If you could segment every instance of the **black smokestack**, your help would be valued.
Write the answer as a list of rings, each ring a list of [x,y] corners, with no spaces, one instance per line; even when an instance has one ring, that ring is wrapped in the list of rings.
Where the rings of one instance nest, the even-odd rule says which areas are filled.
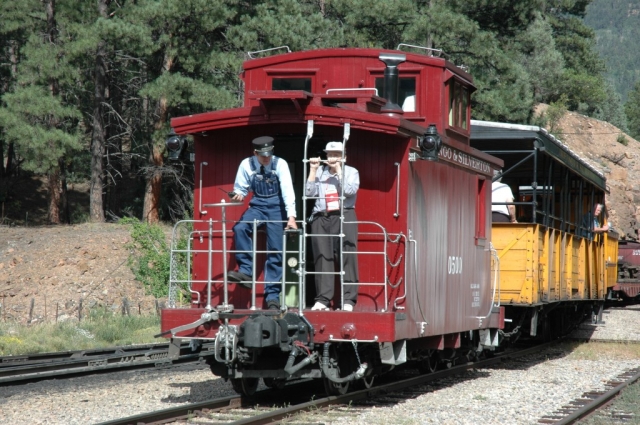
[[[378,58],[387,65],[384,72],[384,83],[382,96],[388,101],[381,111],[387,113],[402,113],[402,109],[398,104],[399,78],[398,65],[406,60],[406,55],[402,54],[386,53],[381,53]]]

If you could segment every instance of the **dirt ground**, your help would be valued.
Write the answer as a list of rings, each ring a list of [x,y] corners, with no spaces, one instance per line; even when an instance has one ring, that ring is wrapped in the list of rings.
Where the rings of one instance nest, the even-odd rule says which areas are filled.
[[[56,320],[56,311],[58,320],[78,317],[80,302],[85,316],[92,307],[102,306],[120,313],[126,297],[130,314],[147,314],[155,312],[155,298],[145,295],[141,282],[136,281],[127,263],[130,253],[126,246],[131,239],[129,227],[116,224],[103,223],[62,226],[19,227],[0,226],[0,302],[2,306],[0,320],[17,320],[26,323],[31,316],[32,322]]]
[[[0,224],[0,320],[39,321],[78,317],[80,301],[85,315],[90,307],[101,306],[121,312],[124,298],[129,302],[131,314],[155,312],[155,299],[145,294],[141,283],[136,281],[126,262],[130,254],[126,246],[130,239],[129,227],[109,223],[51,226],[35,226],[37,213],[46,214],[46,194],[40,186],[23,191],[26,195],[20,201],[26,205],[29,197],[33,198],[30,202],[28,227]],[[640,143],[626,135],[629,144],[625,146],[617,141],[621,131],[610,124],[569,112],[560,121],[555,136],[562,141],[574,152],[585,159],[605,176],[610,190],[606,202],[610,220],[621,236],[635,236],[640,220]],[[88,194],[85,186],[76,185],[72,190],[76,191],[78,205],[88,205]]]

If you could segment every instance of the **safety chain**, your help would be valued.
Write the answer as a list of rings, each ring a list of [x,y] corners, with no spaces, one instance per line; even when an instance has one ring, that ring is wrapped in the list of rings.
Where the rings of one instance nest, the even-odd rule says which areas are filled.
[[[503,331],[504,330],[499,330],[499,334],[507,338],[513,336],[513,335],[518,333],[519,331],[520,326],[517,326],[512,330],[513,331],[508,333]]]
[[[358,352],[357,347],[357,342],[356,340],[352,340],[352,342],[355,352],[359,366],[362,366]]]

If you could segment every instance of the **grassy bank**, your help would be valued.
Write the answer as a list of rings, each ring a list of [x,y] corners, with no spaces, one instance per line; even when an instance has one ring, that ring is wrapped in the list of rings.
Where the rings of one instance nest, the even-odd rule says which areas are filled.
[[[0,356],[29,354],[62,351],[73,351],[87,349],[159,342],[165,342],[165,338],[154,338],[153,335],[158,334],[160,327],[160,320],[158,316],[120,316],[104,310],[93,310],[88,317],[81,322],[71,320],[54,324],[45,323],[28,326],[16,323],[6,322],[0,322]]]

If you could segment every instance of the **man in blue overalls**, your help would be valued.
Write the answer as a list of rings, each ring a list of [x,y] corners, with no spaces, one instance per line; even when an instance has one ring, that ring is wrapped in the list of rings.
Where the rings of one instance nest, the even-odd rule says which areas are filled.
[[[273,137],[265,136],[253,139],[254,155],[242,161],[237,172],[232,200],[242,202],[250,190],[254,194],[248,207],[234,228],[236,250],[243,251],[236,254],[238,271],[228,271],[228,281],[237,282],[247,288],[251,288],[253,271],[252,238],[254,220],[260,220],[260,226],[266,225],[267,247],[268,254],[265,266],[264,279],[266,283],[264,292],[267,305],[269,309],[279,309],[282,273],[283,223],[287,219],[286,229],[297,229],[296,218],[295,196],[291,176],[287,162],[273,155]]]

